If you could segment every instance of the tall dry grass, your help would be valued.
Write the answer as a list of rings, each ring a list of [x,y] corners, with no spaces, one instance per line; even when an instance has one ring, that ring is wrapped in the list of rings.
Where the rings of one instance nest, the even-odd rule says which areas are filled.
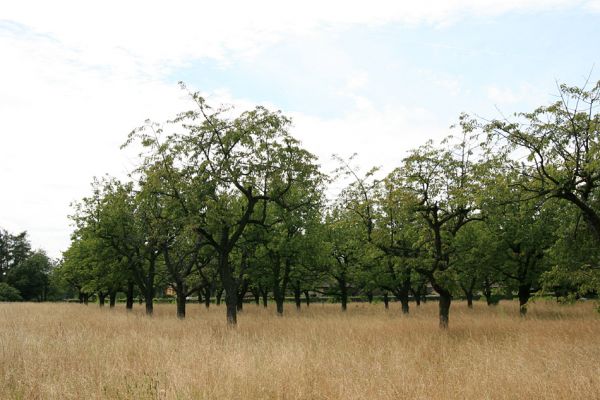
[[[174,305],[158,305],[154,318],[146,318],[140,308],[128,314],[121,305],[114,310],[76,304],[0,304],[0,399],[412,399],[600,399],[600,319],[592,304],[565,306],[541,302],[532,305],[527,319],[520,320],[516,303],[506,303],[492,308],[476,303],[474,311],[455,301],[451,311],[450,330],[444,333],[438,329],[436,304],[429,303],[419,308],[412,307],[410,316],[402,316],[396,303],[387,313],[381,305],[351,304],[346,315],[335,305],[312,305],[298,313],[289,305],[283,318],[276,317],[273,310],[246,304],[236,329],[226,328],[224,307],[211,307],[208,311],[199,305],[189,305],[188,318],[183,321],[176,320]]]

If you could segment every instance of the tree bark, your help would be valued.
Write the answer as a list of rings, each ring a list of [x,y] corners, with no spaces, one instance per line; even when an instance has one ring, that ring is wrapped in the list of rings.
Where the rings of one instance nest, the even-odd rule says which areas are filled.
[[[389,297],[387,292],[385,292],[383,296],[384,306],[386,310],[389,309]]]
[[[217,306],[221,304],[221,301],[224,289],[223,291],[222,287],[221,289],[218,289],[216,293],[216,304]]]
[[[306,306],[309,307],[310,305],[310,294],[308,290],[306,290],[304,291]]]

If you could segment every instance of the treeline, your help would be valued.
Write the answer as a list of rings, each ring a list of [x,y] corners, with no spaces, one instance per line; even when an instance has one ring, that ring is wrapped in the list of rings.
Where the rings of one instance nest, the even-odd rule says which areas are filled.
[[[590,90],[561,86],[559,101],[507,120],[484,121],[461,115],[456,134],[437,145],[429,142],[409,153],[395,170],[384,176],[375,168],[363,174],[353,166],[354,160],[337,157],[339,167],[332,178],[320,171],[315,158],[289,134],[290,119],[261,107],[237,115],[229,108],[212,108],[196,93],[190,94],[197,108],[180,114],[166,124],[147,123],[130,134],[125,146],[142,145],[139,166],[126,183],[109,177],[93,182],[93,194],[76,204],[72,218],[76,226],[71,243],[57,271],[83,298],[95,293],[103,304],[107,295],[113,305],[118,292],[126,293],[128,310],[133,307],[134,293],[141,293],[148,314],[152,314],[157,288],[169,285],[176,295],[178,317],[185,317],[187,297],[198,296],[209,306],[211,297],[225,298],[228,322],[233,325],[248,293],[265,302],[272,297],[281,316],[286,296],[293,296],[297,304],[316,292],[337,297],[345,311],[349,297],[358,295],[400,300],[403,312],[408,313],[410,297],[419,302],[431,287],[438,294],[440,326],[447,327],[451,302],[457,296],[466,298],[471,307],[473,299],[481,294],[491,306],[502,296],[518,295],[522,316],[533,294],[552,294],[563,300],[597,295],[600,288],[598,245],[600,238],[600,115],[597,111],[600,83]],[[326,189],[333,179],[346,185],[334,202],[325,198]]]

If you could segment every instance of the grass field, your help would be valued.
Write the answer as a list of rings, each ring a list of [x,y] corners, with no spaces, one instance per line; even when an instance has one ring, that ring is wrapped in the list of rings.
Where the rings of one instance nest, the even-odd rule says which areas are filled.
[[[206,309],[190,303],[186,321],[176,320],[174,305],[158,305],[153,318],[146,318],[141,307],[128,314],[120,304],[114,311],[94,305],[64,304],[0,304],[0,399],[460,399],[600,399],[600,318],[592,303],[566,306],[542,302],[533,303],[526,319],[519,319],[517,304],[509,302],[490,308],[479,302],[472,311],[458,301],[451,308],[450,330],[444,333],[438,329],[437,304],[429,303],[418,308],[412,307],[410,316],[400,316],[398,303],[385,312],[382,305],[350,304],[348,312],[342,315],[337,305],[312,305],[299,313],[288,304],[284,318],[275,317],[273,310],[246,304],[236,329],[226,328],[224,306]]]

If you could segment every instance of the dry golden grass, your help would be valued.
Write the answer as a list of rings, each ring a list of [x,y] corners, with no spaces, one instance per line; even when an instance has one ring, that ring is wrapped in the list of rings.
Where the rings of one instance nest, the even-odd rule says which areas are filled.
[[[236,329],[226,328],[223,306],[207,310],[196,304],[188,305],[188,318],[183,321],[176,320],[174,305],[157,306],[155,318],[146,318],[141,307],[128,314],[121,305],[114,310],[76,304],[0,304],[0,399],[412,399],[600,399],[600,319],[592,304],[565,306],[541,302],[531,305],[528,318],[520,320],[516,303],[505,303],[492,308],[476,303],[474,311],[457,301],[452,306],[449,332],[441,332],[437,325],[437,304],[429,303],[419,308],[412,307],[410,316],[400,316],[397,303],[386,313],[382,305],[352,304],[344,316],[337,305],[312,305],[298,313],[288,304],[284,318],[276,318],[273,311],[247,304]]]

